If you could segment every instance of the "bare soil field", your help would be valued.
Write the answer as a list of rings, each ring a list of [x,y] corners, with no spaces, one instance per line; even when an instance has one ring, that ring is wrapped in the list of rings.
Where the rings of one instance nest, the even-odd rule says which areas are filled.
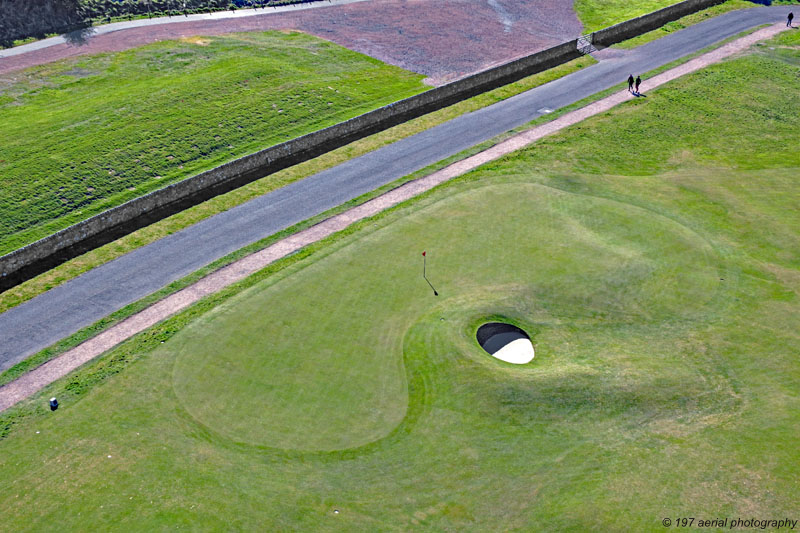
[[[156,26],[136,28],[90,37],[83,45],[61,44],[19,55],[0,59],[0,74],[75,56],[125,50],[157,41],[200,35],[219,35],[224,33],[289,29],[310,33],[397,66],[426,75],[430,84],[436,85],[557,44],[580,34],[582,27],[573,10],[573,0],[373,0],[368,2],[306,10],[295,13],[279,13],[223,20],[178,22]]]

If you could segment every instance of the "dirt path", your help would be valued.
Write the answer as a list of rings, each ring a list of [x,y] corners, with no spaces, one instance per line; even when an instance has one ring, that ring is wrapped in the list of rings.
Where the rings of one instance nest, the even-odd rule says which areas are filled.
[[[577,36],[582,28],[572,8],[573,0],[369,0],[371,1],[281,13],[274,13],[227,19],[180,22],[121,30],[91,37],[82,45],[59,44],[9,57],[0,58],[0,74],[75,56],[125,50],[158,41],[198,35],[217,35],[235,32],[294,29],[313,34],[384,61],[429,76],[431,84],[439,84],[560,43]]]
[[[555,133],[595,115],[605,112],[619,104],[636,97],[624,90],[544,124],[525,131],[489,149],[451,165],[430,175],[405,184],[365,203],[278,242],[260,251],[229,265],[125,320],[100,334],[0,388],[0,411],[7,409],[122,342],[196,302],[262,269],[271,263],[347,227],[357,221],[373,215],[509,153],[525,147],[548,135]],[[785,23],[778,23],[737,40],[645,81],[643,88],[651,90],[688,73],[696,71],[746,49],[755,43],[769,38],[786,29]]]

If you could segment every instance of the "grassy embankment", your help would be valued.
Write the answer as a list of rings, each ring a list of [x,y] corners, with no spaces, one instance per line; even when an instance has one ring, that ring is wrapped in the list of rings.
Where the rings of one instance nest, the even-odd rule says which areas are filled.
[[[595,63],[591,57],[585,57],[408,122],[351,144],[310,161],[279,172],[180,213],[70,261],[0,295],[0,313],[105,262],[189,225],[255,197],[404,137],[417,133],[462,114],[481,108]],[[116,80],[120,79],[119,69],[123,72],[139,71],[142,78],[151,47],[146,47],[139,52],[62,61],[45,69],[34,69],[12,75],[5,91],[21,93],[33,86],[48,86],[59,83],[65,72],[89,70],[108,80],[104,87],[76,86],[70,89],[81,98],[115,99],[127,106],[124,95],[117,95]],[[235,53],[235,47],[205,46],[196,41],[159,44],[156,53],[171,55],[180,50],[187,62],[210,56],[223,60]],[[231,127],[238,140],[233,142],[236,148],[240,142],[258,143],[253,150],[273,144],[259,126],[252,131]],[[173,133],[185,127],[182,115],[164,107],[154,115],[153,122],[168,124]],[[176,151],[186,141],[180,136],[163,138],[163,150]],[[227,110],[226,96],[212,93],[205,96],[211,104],[222,110]],[[150,80],[140,79],[139,84],[168,83],[157,71]],[[387,67],[385,75],[400,71],[400,78],[411,76],[404,71]],[[105,172],[100,172],[99,179],[117,181]],[[66,157],[59,154],[60,148],[53,147],[49,149],[59,159]],[[209,168],[213,163],[204,159],[196,162]],[[360,55],[344,51],[343,55],[351,60],[353,55],[361,59]],[[242,155],[248,151],[244,147],[235,151],[236,155]],[[342,71],[348,68],[347,62],[341,62],[338,67]],[[213,139],[217,132],[199,134]],[[129,94],[131,106],[139,96]],[[250,44],[246,42],[242,53],[247,53]],[[200,42],[214,41],[218,38],[204,38]],[[312,55],[299,49],[296,54]],[[272,96],[261,94],[265,98],[277,98]],[[109,65],[118,65],[114,71]],[[315,55],[312,60],[321,61]]]
[[[0,444],[4,523],[14,529],[109,527],[143,529],[183,527],[340,530],[428,528],[442,530],[553,529],[663,531],[663,517],[783,517],[795,512],[797,497],[800,363],[800,224],[797,217],[800,120],[792,108],[800,83],[797,33],[780,36],[771,46],[694,74],[480,169],[315,246],[169,320],[1,417],[25,415]],[[481,322],[502,316],[530,331],[538,352],[533,363],[519,368],[492,360],[475,344],[474,331]],[[429,251],[429,276],[441,294],[436,299],[419,274],[422,249]],[[53,394],[63,397],[63,407],[54,414],[44,411],[44,399]]]
[[[644,0],[637,2],[627,2],[623,0],[575,0],[574,5],[575,11],[583,25],[586,33],[599,30],[630,19],[664,8],[677,3],[675,0]],[[731,4],[742,7],[752,3],[741,0],[731,0],[721,5]]]
[[[576,0],[574,6],[579,18],[584,25],[584,33],[589,33],[668,6],[677,3],[673,0],[649,0],[642,2],[636,2],[584,0]],[[722,3],[681,18],[652,31],[613,46],[627,49],[636,47],[692,25],[733,10],[756,7],[760,4],[745,0],[729,0]],[[794,4],[795,0],[776,0],[772,4]]]
[[[426,89],[419,76],[306,34],[273,32],[227,37],[200,38],[182,42],[159,43],[124,52],[46,66],[4,76],[0,97],[0,206],[0,254],[8,252],[115,205],[234,158],[326,126]]]

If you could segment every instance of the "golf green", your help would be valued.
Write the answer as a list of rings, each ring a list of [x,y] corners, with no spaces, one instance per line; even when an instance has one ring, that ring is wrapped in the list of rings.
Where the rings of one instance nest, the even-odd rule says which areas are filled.
[[[475,187],[436,202],[334,252],[277,283],[265,283],[237,296],[180,333],[171,346],[180,353],[175,369],[175,388],[186,410],[203,425],[235,441],[289,449],[316,450],[344,449],[365,444],[389,434],[403,419],[408,403],[402,343],[410,328],[433,312],[449,316],[437,325],[456,339],[474,338],[470,322],[503,312],[524,323],[536,316],[530,327],[546,343],[553,323],[575,326],[577,343],[582,329],[629,321],[654,327],[689,319],[712,300],[720,282],[711,248],[700,237],[673,221],[640,208],[608,200],[567,193],[525,182]],[[571,362],[570,352],[545,351],[533,366],[558,367]],[[428,276],[441,295],[435,297],[422,276],[422,250],[428,251]],[[466,346],[451,345],[481,359],[486,359],[475,341]],[[503,367],[492,362],[486,372]]]

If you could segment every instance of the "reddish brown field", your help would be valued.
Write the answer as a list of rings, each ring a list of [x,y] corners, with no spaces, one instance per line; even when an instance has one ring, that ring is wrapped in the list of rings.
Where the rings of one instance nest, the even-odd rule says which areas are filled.
[[[579,35],[582,27],[572,8],[572,0],[372,0],[367,2],[305,10],[292,13],[279,13],[223,20],[182,22],[125,30],[92,37],[82,46],[62,44],[0,60],[0,74],[73,56],[123,50],[158,41],[198,35],[217,35],[234,32],[294,29],[313,34],[392,64],[427,75],[434,85],[549,47]]]

